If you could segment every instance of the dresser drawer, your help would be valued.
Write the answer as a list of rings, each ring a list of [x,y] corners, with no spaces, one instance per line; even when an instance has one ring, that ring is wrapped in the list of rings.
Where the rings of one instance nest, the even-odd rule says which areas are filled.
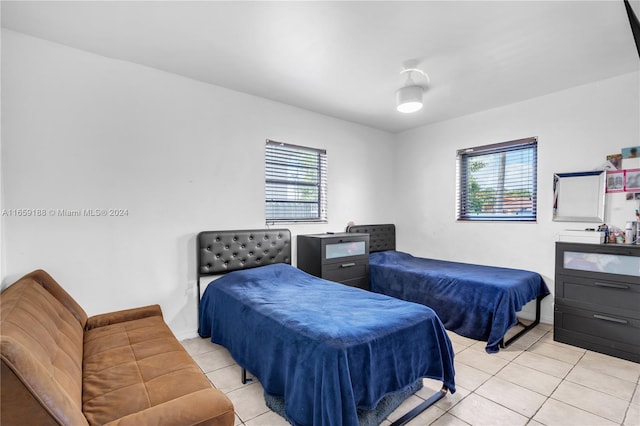
[[[626,282],[640,285],[640,246],[629,244],[587,244],[556,242],[556,274],[606,280],[611,279],[615,281]]]
[[[555,338],[560,337],[559,341],[578,345],[590,349],[591,344],[599,346],[593,350],[607,352],[603,348],[634,354],[640,357],[640,320],[607,314],[601,312],[582,309],[556,304],[554,311],[554,332]],[[576,341],[566,341],[567,337],[575,339]]]
[[[556,279],[556,298],[561,299],[563,304],[569,304],[577,307],[595,310],[640,319],[640,285],[612,280],[588,278],[557,274]]]
[[[561,305],[557,305],[554,310],[558,318],[554,318],[554,325],[566,329],[604,338],[608,340],[640,346],[640,320],[633,319],[609,314],[601,312],[575,308]]]

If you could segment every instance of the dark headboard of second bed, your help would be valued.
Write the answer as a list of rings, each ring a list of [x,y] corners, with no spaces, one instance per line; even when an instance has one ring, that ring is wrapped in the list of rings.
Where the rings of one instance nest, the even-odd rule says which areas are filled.
[[[365,233],[369,234],[369,248],[370,252],[375,252],[379,251],[392,250],[396,250],[395,228],[395,224],[376,224],[374,225],[353,225],[347,227],[346,231],[352,233]]]

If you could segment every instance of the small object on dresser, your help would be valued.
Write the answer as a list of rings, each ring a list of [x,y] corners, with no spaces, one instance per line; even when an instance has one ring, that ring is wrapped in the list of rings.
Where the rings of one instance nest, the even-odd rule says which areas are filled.
[[[609,231],[609,242],[614,244],[619,243],[623,243],[624,241],[624,232],[619,228],[612,226]]]
[[[609,242],[609,229],[607,225],[605,224],[601,224],[603,225],[599,225],[597,230],[600,232],[603,232],[604,236],[604,242],[605,244]]]
[[[628,244],[635,244],[636,231],[637,227],[637,222],[635,221],[629,221],[626,223],[625,234],[625,243]]]
[[[603,232],[592,230],[564,230],[559,233],[558,241],[565,242],[588,243],[593,244],[601,244],[605,242],[605,233]]]

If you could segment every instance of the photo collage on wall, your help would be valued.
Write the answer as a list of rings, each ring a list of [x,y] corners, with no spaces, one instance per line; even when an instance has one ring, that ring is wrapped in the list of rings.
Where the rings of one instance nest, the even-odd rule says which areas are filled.
[[[626,192],[626,200],[640,200],[640,146],[623,148],[619,154],[608,155],[607,160],[615,169],[607,170],[606,189],[606,193]],[[636,166],[633,168],[623,168],[623,162],[628,165]]]

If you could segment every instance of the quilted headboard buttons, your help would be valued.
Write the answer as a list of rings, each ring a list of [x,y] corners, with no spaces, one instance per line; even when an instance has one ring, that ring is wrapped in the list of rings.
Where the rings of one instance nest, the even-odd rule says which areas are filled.
[[[290,263],[291,252],[290,233],[289,229],[260,229],[258,230],[224,231],[206,231],[199,233],[197,238],[198,250],[198,270],[201,275],[210,275],[229,272],[238,269],[243,269],[275,263]]]
[[[369,246],[371,252],[390,250],[396,250],[395,231],[395,224],[381,224],[379,225],[355,225],[347,227],[347,232],[352,233],[366,233],[370,234],[370,241]]]

